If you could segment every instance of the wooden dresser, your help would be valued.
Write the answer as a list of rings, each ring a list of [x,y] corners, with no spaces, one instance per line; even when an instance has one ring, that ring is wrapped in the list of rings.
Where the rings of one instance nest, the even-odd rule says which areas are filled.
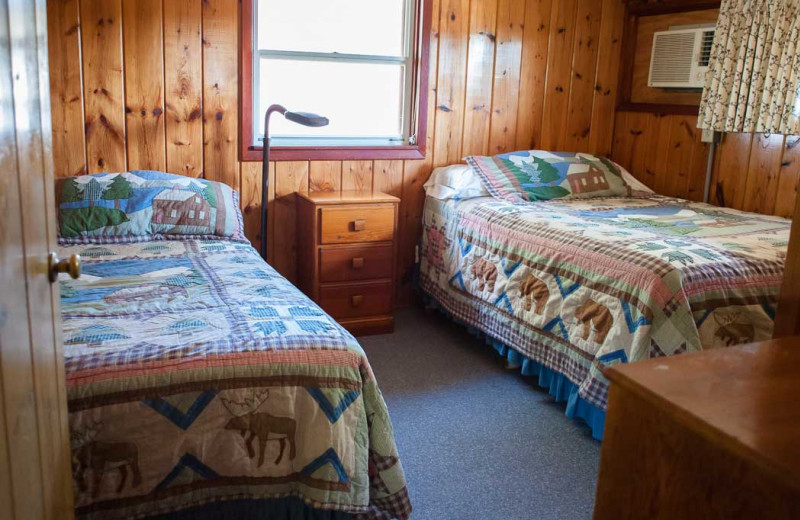
[[[611,384],[594,516],[595,520],[643,518],[654,519],[714,518],[725,519],[800,519],[800,338],[786,338],[756,344],[708,351],[622,365],[606,371]]]
[[[343,191],[338,193],[324,192],[298,193],[297,221],[298,287],[355,336],[391,332],[394,327],[393,308],[395,288],[395,272],[396,242],[399,198],[383,193],[369,193],[354,191]]]

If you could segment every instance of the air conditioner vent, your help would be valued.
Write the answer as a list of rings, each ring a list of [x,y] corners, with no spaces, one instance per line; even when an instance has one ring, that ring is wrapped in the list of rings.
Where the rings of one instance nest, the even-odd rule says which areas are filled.
[[[702,35],[700,54],[698,65],[702,67],[708,67],[709,65],[714,36],[715,32],[713,31],[704,31]]]
[[[694,35],[690,33],[684,33],[670,34],[666,33],[655,39],[653,54],[653,65],[651,73],[651,81],[658,82],[674,82],[689,81],[692,67],[692,56],[694,48]]]

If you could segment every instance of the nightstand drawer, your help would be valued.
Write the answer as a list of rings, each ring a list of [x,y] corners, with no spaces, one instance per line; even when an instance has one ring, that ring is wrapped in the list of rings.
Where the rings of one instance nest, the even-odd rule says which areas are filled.
[[[367,246],[328,249],[320,249],[320,263],[319,276],[320,282],[336,282],[388,278],[392,277],[393,245]]]
[[[395,209],[394,205],[378,205],[358,207],[326,207],[321,209],[320,244],[364,242],[391,241],[394,235],[394,221]]]
[[[319,293],[319,305],[335,319],[387,314],[391,313],[392,293],[393,285],[390,281],[383,283],[366,283],[347,285],[321,286]]]

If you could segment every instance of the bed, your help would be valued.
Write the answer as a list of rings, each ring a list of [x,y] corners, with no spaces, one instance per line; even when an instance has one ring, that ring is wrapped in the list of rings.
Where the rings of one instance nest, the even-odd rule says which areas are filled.
[[[78,279],[60,278],[76,514],[80,518],[308,518],[408,518],[411,508],[387,410],[366,356],[354,338],[266,263],[242,236],[237,194],[223,185],[151,171],[69,178],[58,185],[60,213],[60,255],[81,254],[84,274]]]
[[[785,219],[748,213],[660,196],[645,190],[630,190],[626,196],[528,201],[513,201],[492,196],[472,178],[453,189],[429,182],[423,218],[419,284],[429,302],[485,339],[526,374],[533,376],[560,401],[567,401],[567,416],[585,419],[595,438],[602,439],[608,388],[602,369],[616,364],[761,340],[771,337],[791,222]]]

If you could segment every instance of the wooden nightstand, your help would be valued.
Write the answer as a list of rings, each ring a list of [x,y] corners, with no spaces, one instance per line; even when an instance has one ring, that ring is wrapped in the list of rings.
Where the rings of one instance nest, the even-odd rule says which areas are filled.
[[[354,335],[380,334],[394,331],[393,309],[395,286],[396,241],[399,198],[383,193],[369,193],[354,191],[343,191],[339,193],[326,192],[298,193],[297,221],[298,287]]]

